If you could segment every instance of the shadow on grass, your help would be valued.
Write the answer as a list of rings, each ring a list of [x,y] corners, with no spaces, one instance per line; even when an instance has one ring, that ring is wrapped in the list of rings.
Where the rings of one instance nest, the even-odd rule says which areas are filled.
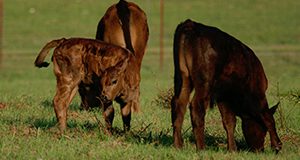
[[[119,136],[125,136],[127,141],[131,143],[142,144],[152,144],[157,147],[159,146],[168,147],[172,147],[173,145],[173,137],[170,133],[171,129],[167,129],[167,130],[159,132],[160,133],[154,133],[151,131],[142,132],[140,131],[131,131],[127,133],[121,133],[124,134]],[[217,151],[220,150],[227,150],[227,142],[226,135],[223,136],[225,137],[214,136],[207,134],[205,134],[205,141],[206,149]],[[249,151],[249,148],[246,143],[245,140],[241,139],[240,140],[236,140],[236,144],[238,148],[239,151]],[[195,144],[195,140],[193,134],[191,133],[192,134],[187,134],[183,137],[185,140],[185,144],[190,143]]]
[[[123,129],[118,128],[113,126],[112,132],[112,136],[117,137],[124,137],[126,141],[130,143],[141,144],[151,144],[157,147],[161,146],[166,147],[171,147],[173,144],[173,137],[170,133],[171,129],[163,130],[159,132],[153,132],[149,130],[145,130],[144,128],[136,130],[132,130],[128,132],[124,132]],[[97,130],[104,133],[104,126],[98,123],[94,123],[87,121],[79,123],[80,122],[72,120],[67,123],[67,130],[74,130],[72,129],[80,130],[83,132],[92,132]],[[224,134],[224,137],[214,136],[205,133],[205,144],[207,149],[217,151],[221,149],[226,149],[227,144],[227,140]],[[38,128],[43,130],[47,130],[56,127],[57,122],[55,117],[50,119],[37,119],[33,121],[29,122],[33,127]],[[240,151],[250,151],[245,141],[242,139],[236,141],[237,146]],[[195,140],[193,134],[186,134],[184,137],[186,143],[190,143],[195,144]]]
[[[223,149],[227,150],[227,139],[225,133],[221,138],[220,136],[216,136],[210,135],[206,133],[205,136],[205,144],[208,149],[217,151],[221,149],[221,150]],[[250,149],[247,145],[246,141],[242,139],[238,139],[240,140],[236,140],[236,144],[239,151],[249,151]],[[191,133],[189,136],[188,134],[189,143],[193,143],[194,144],[196,143],[193,135]]]
[[[53,119],[35,119],[32,123],[32,121],[27,122],[31,124],[32,124],[33,127],[43,129],[47,129],[51,128],[55,126],[57,122],[56,119],[52,118]]]
[[[112,132],[112,137],[124,137],[128,143],[141,144],[151,144],[156,147],[161,147],[159,146],[168,147],[173,147],[173,141],[172,130],[171,128],[159,131],[153,132],[147,126],[145,127],[136,129],[132,129],[128,132],[124,132],[123,129],[117,127],[113,127]],[[72,132],[75,130],[83,133],[88,132],[100,131],[104,135],[104,125],[96,122],[95,123],[89,122],[91,121],[80,122],[73,120],[67,122],[67,130]],[[205,134],[205,141],[206,149],[217,151],[222,150],[226,150],[227,146],[227,141],[225,133],[224,137],[216,136]],[[52,128],[56,128],[57,122],[56,118],[55,117],[48,119],[44,118],[36,119],[32,121],[32,119],[27,122],[35,128],[38,128],[44,130],[48,130]],[[250,151],[244,139],[240,139],[236,141],[236,143],[239,151]],[[185,139],[185,144],[190,143],[195,144],[195,140],[192,133],[186,133],[183,138]]]
[[[99,128],[97,123],[92,123],[88,121],[82,122],[80,123],[76,121],[72,120],[67,122],[67,129],[76,129],[76,128],[80,129],[84,131],[92,131]],[[42,119],[35,119],[34,121],[30,121],[27,123],[30,123],[33,127],[38,128],[44,130],[46,130],[52,128],[57,127],[57,122],[56,118],[46,119],[40,118]]]

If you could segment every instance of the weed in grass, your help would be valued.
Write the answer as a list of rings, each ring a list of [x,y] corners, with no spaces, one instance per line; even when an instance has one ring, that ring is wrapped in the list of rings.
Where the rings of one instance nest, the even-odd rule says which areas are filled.
[[[174,89],[172,88],[168,88],[170,89],[162,90],[160,89],[157,95],[152,102],[156,105],[158,106],[162,106],[164,108],[170,109],[171,107],[171,101],[174,94]]]
[[[289,101],[293,102],[294,105],[300,104],[300,90],[299,89],[297,90],[293,90],[288,93],[289,94],[285,96]]]
[[[127,134],[125,134],[127,141],[136,143],[137,144],[150,144],[156,146],[171,146],[173,142],[173,139],[171,135],[170,134],[170,128],[165,130],[162,130],[158,132],[154,131],[152,131],[150,126],[153,124],[151,123],[147,125],[142,125],[141,128],[132,130],[132,131]]]

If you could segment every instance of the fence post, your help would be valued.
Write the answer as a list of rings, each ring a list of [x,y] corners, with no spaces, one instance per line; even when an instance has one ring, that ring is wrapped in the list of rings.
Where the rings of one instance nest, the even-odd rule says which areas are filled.
[[[163,68],[164,54],[164,1],[162,0],[160,0],[160,70],[164,69]]]
[[[3,0],[0,0],[0,69],[2,65],[2,50],[3,44],[2,46],[3,36]]]

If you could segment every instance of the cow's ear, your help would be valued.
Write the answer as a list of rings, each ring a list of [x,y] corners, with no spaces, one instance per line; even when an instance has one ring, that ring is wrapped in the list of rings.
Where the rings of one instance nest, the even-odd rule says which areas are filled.
[[[272,115],[273,114],[276,112],[276,111],[280,103],[279,101],[278,103],[271,108],[269,109]]]

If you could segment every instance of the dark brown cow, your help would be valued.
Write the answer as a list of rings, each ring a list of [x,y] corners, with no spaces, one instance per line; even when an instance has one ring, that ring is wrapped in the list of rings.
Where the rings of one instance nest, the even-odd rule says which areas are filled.
[[[132,64],[137,67],[135,70],[137,75],[140,76],[140,71],[141,65],[149,35],[147,20],[146,15],[143,10],[139,8],[136,4],[122,0],[108,8],[105,14],[98,24],[96,38],[103,41],[127,48],[135,54],[136,58],[135,60],[130,62],[132,66]],[[81,96],[82,102],[82,107],[86,109],[93,107],[104,106],[104,109],[107,114],[107,116],[113,119],[114,115],[114,111],[111,101],[106,101],[102,100],[102,104],[99,98],[101,95],[96,91],[100,90],[98,83],[86,84],[81,83],[80,85],[79,92]],[[135,83],[140,83],[140,78],[138,78]]]
[[[243,132],[247,142],[252,149],[257,150],[262,150],[265,136],[267,131],[270,132],[271,146],[274,150],[279,151],[282,145],[276,131],[273,115],[277,107],[269,109],[265,93],[267,88],[267,80],[262,66],[259,60],[251,49],[238,40],[224,32],[216,28],[197,23],[187,19],[184,23],[178,25],[175,33],[174,42],[174,59],[175,71],[174,84],[175,94],[172,100],[172,118],[174,142],[175,147],[182,147],[183,141],[181,131],[184,116],[191,92],[195,88],[195,93],[190,105],[192,126],[193,126],[193,133],[195,137],[197,149],[204,149],[204,119],[207,108],[215,102],[217,103],[221,113],[224,126],[227,133],[228,145],[228,150],[236,150],[234,138],[234,130],[236,122],[236,115],[242,118]]]
[[[99,85],[99,78],[103,71],[114,66],[126,65],[129,57],[133,56],[130,51],[121,47],[104,42],[96,40],[79,38],[75,38],[67,39],[63,38],[58,40],[54,40],[46,44],[40,52],[38,56],[35,61],[35,66],[40,67],[46,67],[50,64],[44,61],[51,48],[55,48],[52,58],[54,66],[54,73],[57,79],[56,94],[53,101],[54,105],[54,108],[59,125],[60,132],[62,132],[66,129],[67,113],[68,107],[72,100],[78,89],[78,85],[81,83],[87,84],[96,83]],[[100,90],[97,92],[101,92]]]

